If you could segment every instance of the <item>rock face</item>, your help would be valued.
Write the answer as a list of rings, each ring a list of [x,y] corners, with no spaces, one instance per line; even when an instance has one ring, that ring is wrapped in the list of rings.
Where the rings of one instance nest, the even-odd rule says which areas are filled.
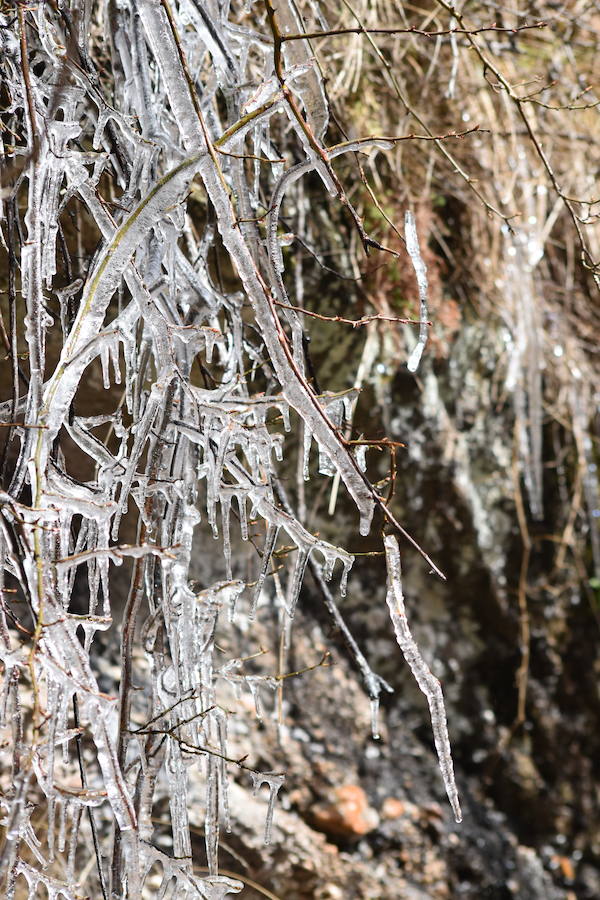
[[[226,840],[225,864],[282,898],[499,898],[570,900],[597,897],[600,891],[598,793],[599,725],[597,693],[598,628],[595,610],[581,590],[556,588],[570,579],[551,567],[543,529],[553,530],[562,513],[550,489],[547,496],[547,518],[539,527],[528,563],[525,613],[518,600],[523,548],[516,509],[512,447],[513,411],[494,400],[493,378],[502,344],[497,332],[475,320],[456,336],[446,359],[426,363],[417,382],[398,371],[388,386],[392,437],[408,444],[398,471],[396,507],[401,520],[447,575],[446,583],[434,577],[416,554],[404,547],[404,591],[412,629],[432,669],[443,683],[464,820],[460,826],[453,823],[437,767],[427,708],[395,644],[384,601],[384,577],[380,557],[368,557],[356,564],[342,610],[375,670],[393,686],[380,714],[380,741],[370,736],[370,708],[337,634],[328,621],[316,586],[308,577],[293,630],[291,668],[298,671],[330,647],[334,663],[285,682],[284,727],[278,731],[266,718],[264,729],[252,738],[253,754],[288,774],[275,814],[272,845],[263,846],[261,832],[266,803],[250,797],[250,785],[238,784],[234,807],[245,811]],[[256,641],[267,647],[275,624],[268,606],[260,607]],[[530,649],[523,721],[518,719],[524,636]],[[320,524],[332,534],[351,512],[342,502],[335,527],[323,516]]]
[[[314,827],[326,834],[347,839],[357,839],[375,830],[379,824],[379,817],[376,811],[368,805],[368,800],[365,791],[360,786],[352,784],[346,784],[333,789],[323,803],[315,804],[310,811]]]

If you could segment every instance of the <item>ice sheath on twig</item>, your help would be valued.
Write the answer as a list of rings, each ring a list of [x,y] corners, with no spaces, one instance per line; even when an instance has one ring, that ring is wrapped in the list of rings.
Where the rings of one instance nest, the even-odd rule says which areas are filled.
[[[411,633],[406,616],[401,577],[401,562],[398,541],[394,535],[386,535],[384,539],[388,580],[386,599],[395,633],[396,639],[421,691],[425,694],[429,706],[435,745],[440,769],[450,804],[457,822],[463,821],[454,774],[443,694],[439,680],[433,675],[423,657]]]

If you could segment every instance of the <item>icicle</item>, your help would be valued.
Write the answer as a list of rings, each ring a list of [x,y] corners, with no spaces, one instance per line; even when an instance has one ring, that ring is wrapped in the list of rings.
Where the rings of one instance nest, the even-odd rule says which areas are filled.
[[[249,613],[249,618],[254,619],[256,612],[257,606],[266,577],[274,548],[278,537],[279,529],[276,525],[269,524],[263,549],[261,566],[256,586],[255,588]]]
[[[207,769],[206,784],[205,836],[205,841],[209,874],[216,875],[218,871],[218,847],[219,839],[218,796],[219,770],[218,762],[214,755],[207,753],[206,762]]]
[[[542,373],[543,355],[539,340],[543,329],[537,300],[532,266],[525,257],[525,235],[518,231],[512,235],[507,233],[505,246],[506,264],[506,291],[512,307],[512,320],[507,322],[510,331],[509,356],[506,379],[507,390],[512,393],[516,416],[520,463],[532,517],[537,520],[543,519],[543,468],[542,463],[543,423]]]
[[[311,550],[310,546],[299,545],[298,548],[296,561],[288,590],[287,611],[290,618],[294,617],[296,607],[299,597],[306,567]]]
[[[75,732],[69,732],[67,729],[69,714],[72,707],[72,695],[63,690],[62,695],[62,702],[58,708],[57,716],[58,722],[58,734],[61,735],[62,751],[62,761],[64,766],[67,767],[70,761],[70,750],[69,741],[75,736]]]
[[[237,603],[240,596],[246,588],[246,583],[242,581],[233,581],[227,586],[228,606],[228,618],[229,622],[233,623],[235,619],[236,613]]]
[[[588,411],[592,405],[589,388],[592,383],[591,377],[584,385],[577,383],[582,376],[577,369],[574,374],[575,378],[570,391],[570,400],[572,413],[573,433],[577,449],[579,469],[581,474],[587,510],[589,532],[595,578],[600,578],[600,492],[598,483],[597,466],[595,460],[593,440],[588,429]]]
[[[121,383],[121,371],[119,361],[119,340],[113,340],[108,344],[109,354],[112,364],[114,380],[115,384],[120,385]]]
[[[336,559],[337,558],[335,554],[329,551],[324,551],[325,563],[323,570],[323,576],[328,583],[331,580]]]
[[[319,474],[331,477],[335,476],[338,470],[328,454],[319,448],[319,463],[318,468]]]
[[[213,358],[213,353],[215,345],[219,342],[223,342],[223,336],[221,332],[213,328],[204,328],[202,331],[205,343],[205,355],[207,363],[211,363]]]
[[[220,755],[219,762],[219,794],[226,833],[231,833],[231,824],[229,802],[228,780],[226,759],[227,755],[227,716],[220,710],[215,710],[215,717],[216,721]]]
[[[371,726],[371,732],[374,740],[379,740],[380,736],[378,723],[379,711],[379,695],[370,698]]]
[[[223,551],[226,567],[226,576],[230,581],[232,578],[231,547],[230,536],[230,520],[231,496],[222,489],[219,497],[219,501],[221,506],[223,545]]]
[[[219,537],[217,521],[216,505],[219,497],[220,487],[220,478],[215,464],[207,475],[207,514],[208,522],[212,530],[213,537],[216,541]]]
[[[343,566],[343,570],[340,582],[340,594],[342,598],[346,598],[347,588],[347,583],[350,571],[353,565],[354,561],[354,556],[350,556],[346,559],[342,559]]]
[[[410,630],[406,616],[401,579],[401,562],[397,538],[388,534],[384,539],[388,577],[388,586],[386,599],[395,633],[396,639],[421,691],[425,694],[429,706],[433,733],[440,769],[450,804],[457,822],[462,821],[462,817],[455,780],[443,696],[439,680],[433,675],[423,658]]]
[[[100,354],[102,374],[103,384],[104,389],[107,390],[110,388],[110,376],[109,367],[110,363],[109,356],[109,348],[106,342],[102,341],[100,349]]]
[[[59,802],[59,826],[57,842],[57,849],[59,853],[63,853],[66,845],[67,819],[69,815],[70,807],[69,801],[63,798]]]
[[[303,469],[302,467],[304,481],[308,481],[310,477],[309,469],[310,451],[312,440],[312,434],[307,424],[305,423],[303,431]]]
[[[267,814],[265,824],[265,829],[264,844],[270,844],[272,837],[272,826],[275,802],[279,791],[285,780],[285,776],[281,774],[261,773],[255,773],[251,773],[254,786],[254,795],[256,796],[263,784],[267,784],[269,788],[269,796]]]
[[[80,290],[83,285],[83,280],[79,278],[63,289],[55,289],[54,291],[59,300],[60,308],[60,319],[64,337],[66,337],[69,331],[70,324],[69,321],[69,304],[72,299]]]
[[[323,576],[326,582],[330,581],[332,577],[336,560],[341,561],[343,568],[342,575],[340,581],[340,593],[342,597],[346,597],[347,583],[348,577],[354,563],[355,557],[340,548],[329,545],[322,542],[318,542],[316,547],[324,558],[325,564],[323,567]]]
[[[53,862],[55,857],[55,840],[56,818],[56,798],[53,792],[48,796],[47,805],[48,803],[47,818],[48,823],[46,836],[48,849],[48,858],[49,862]]]
[[[49,728],[47,757],[46,758],[46,767],[45,790],[47,795],[52,795],[54,783],[54,770],[55,748],[57,740],[57,732],[59,724],[59,705],[63,698],[63,692],[57,682],[52,679],[49,682],[47,690],[47,709],[50,723]]]
[[[334,429],[339,432],[343,422],[344,410],[344,401],[340,398],[334,398],[333,400],[329,399],[322,403],[326,410],[327,415],[331,424]],[[319,473],[328,476],[332,477],[336,475],[337,471],[335,464],[328,453],[319,444]]]
[[[420,321],[418,342],[411,353],[407,362],[407,367],[410,372],[416,372],[427,342],[428,332],[428,284],[426,267],[421,255],[415,221],[413,213],[407,209],[405,216],[405,230],[406,248],[414,268],[418,287],[420,306]]]
[[[215,466],[215,477],[220,479],[224,467],[226,454],[230,443],[233,439],[236,428],[235,423],[230,423],[221,427],[218,438],[218,451]]]
[[[83,811],[83,807],[80,803],[74,806],[71,822],[71,831],[69,837],[69,842],[67,858],[66,873],[67,880],[70,882],[76,882],[76,877],[75,868],[81,818]]]
[[[167,770],[169,778],[169,801],[173,831],[173,851],[175,856],[181,858],[191,858],[191,840],[189,830],[189,819],[187,802],[188,796],[187,770],[182,759],[182,751],[176,742],[170,741],[167,752]]]
[[[248,526],[246,504],[246,495],[242,492],[238,492],[237,499],[239,511],[241,535],[243,541],[248,541]]]
[[[279,434],[270,435],[271,447],[275,455],[276,460],[279,462],[283,462],[283,436]],[[271,471],[271,465],[267,468]]]
[[[113,540],[117,540],[118,536],[121,518],[127,506],[130,491],[135,475],[136,466],[141,455],[145,444],[159,411],[165,388],[160,382],[154,384],[141,420],[134,425],[135,440],[129,458],[126,472],[123,478],[119,508],[114,517],[111,536]]]
[[[256,718],[262,722],[263,718],[263,710],[261,701],[259,688],[262,680],[262,676],[245,676],[245,681],[250,691],[254,702]]]
[[[233,689],[236,699],[239,700],[241,696],[241,683],[243,679],[242,676],[235,674],[242,666],[242,661],[239,659],[230,659],[220,670],[220,677],[229,683]]]

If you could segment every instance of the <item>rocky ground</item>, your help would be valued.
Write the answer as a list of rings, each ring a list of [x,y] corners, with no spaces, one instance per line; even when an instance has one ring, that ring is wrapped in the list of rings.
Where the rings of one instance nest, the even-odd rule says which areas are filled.
[[[223,865],[264,889],[247,888],[247,897],[274,896],[288,900],[475,898],[542,900],[592,900],[600,895],[598,624],[587,595],[572,588],[551,591],[547,550],[536,545],[529,564],[527,604],[530,649],[524,723],[517,723],[517,677],[523,621],[517,597],[522,547],[515,511],[509,409],[491,405],[495,342],[477,325],[463,329],[449,362],[426,366],[419,382],[397,375],[391,384],[393,438],[409,438],[396,501],[404,521],[449,576],[446,584],[433,576],[416,553],[404,549],[404,588],[413,631],[434,671],[443,682],[464,819],[455,825],[448,806],[434,753],[427,708],[393,639],[384,599],[384,573],[378,556],[358,563],[341,608],[373,666],[395,689],[383,702],[379,742],[370,737],[370,706],[336,631],[331,627],[314,583],[308,575],[287,666],[294,671],[317,662],[328,647],[334,662],[284,682],[284,728],[278,730],[269,719],[248,739],[247,727],[234,726],[234,753],[252,747],[251,760],[263,770],[287,771],[286,784],[276,808],[272,844],[262,843],[267,794],[255,797],[243,776],[232,789],[233,833],[223,836]],[[278,628],[268,605],[261,608],[254,636],[257,647],[271,648]],[[345,528],[346,509],[341,505],[335,527]],[[548,518],[539,528],[551,527],[553,497],[549,496]],[[480,365],[470,365],[476,351]]]

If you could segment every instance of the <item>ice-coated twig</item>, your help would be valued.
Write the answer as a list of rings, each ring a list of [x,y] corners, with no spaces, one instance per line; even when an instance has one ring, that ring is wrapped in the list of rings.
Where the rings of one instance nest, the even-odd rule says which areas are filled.
[[[383,691],[393,694],[393,688],[382,678],[372,670],[347,625],[336,604],[323,575],[323,566],[310,557],[308,564],[327,611],[334,626],[340,633],[349,657],[360,673],[367,694],[371,702],[372,716],[372,731],[374,739],[379,737],[377,722],[380,696]],[[274,484],[277,497],[288,514],[292,516],[293,512],[284,488],[279,479],[274,479]]]
[[[264,585],[272,555],[276,542],[280,527],[271,523],[268,527],[264,545],[262,552],[262,559],[260,571],[254,591],[250,610],[249,614],[250,618],[254,618],[261,591]]]
[[[441,773],[450,804],[457,822],[463,821],[454,774],[443,694],[439,680],[433,675],[423,657],[411,633],[406,615],[401,578],[401,562],[398,541],[394,535],[385,535],[384,540],[388,578],[386,600],[397,641],[421,691],[425,694],[429,706],[435,745]]]
[[[411,353],[407,362],[407,367],[410,372],[416,372],[427,342],[428,332],[428,289],[427,270],[421,255],[414,214],[408,209],[405,214],[405,232],[406,248],[414,268],[418,287],[420,310],[419,316],[420,320],[418,341]]]

